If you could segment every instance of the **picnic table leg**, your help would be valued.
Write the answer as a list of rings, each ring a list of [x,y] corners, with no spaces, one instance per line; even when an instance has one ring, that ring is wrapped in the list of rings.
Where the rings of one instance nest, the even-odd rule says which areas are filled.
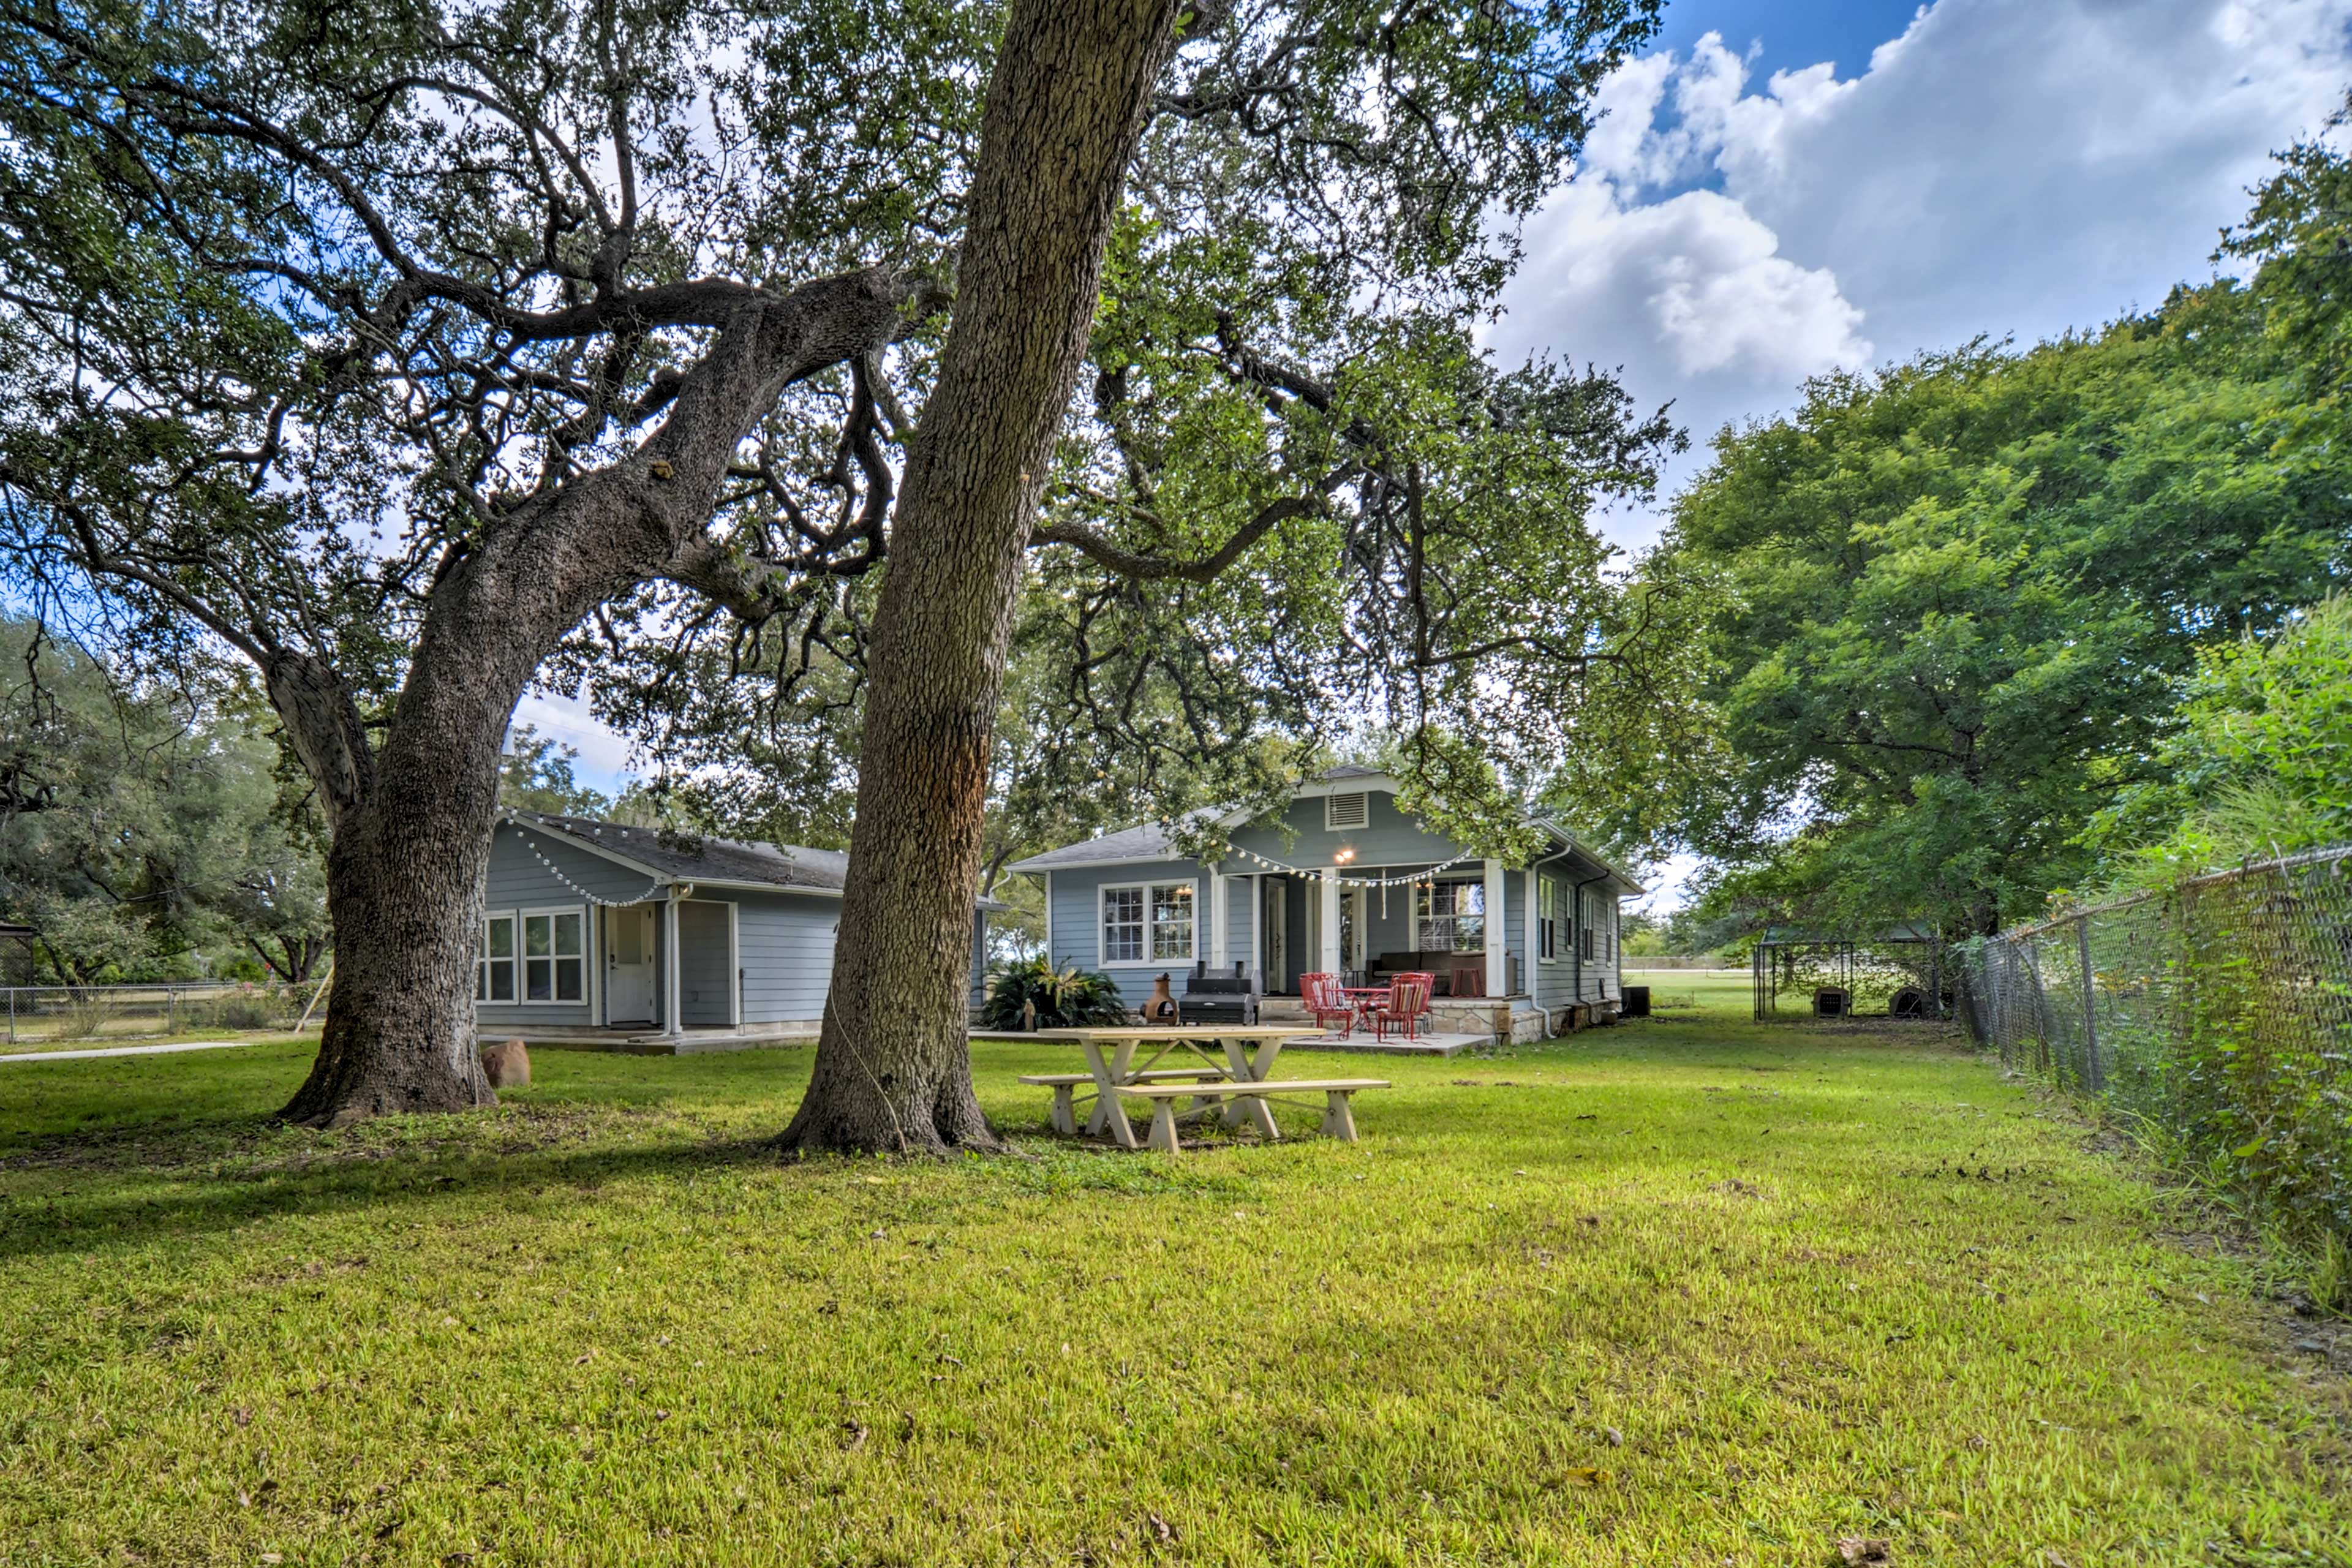
[[[1150,1149],[1173,1155],[1181,1152],[1177,1130],[1173,1100],[1160,1099],[1152,1101],[1152,1120],[1148,1143]]]
[[[1074,1105],[1074,1085],[1061,1084],[1055,1086],[1052,1121],[1053,1128],[1056,1132],[1074,1136],[1076,1131]]]
[[[1115,1096],[1108,1086],[1113,1082],[1099,1046],[1091,1041],[1084,1041],[1082,1046],[1089,1068],[1096,1080],[1097,1093],[1085,1130],[1088,1136],[1100,1135],[1106,1130],[1110,1108],[1115,1102]]]
[[[1221,1041],[1234,1081],[1247,1083],[1263,1082],[1269,1077],[1284,1042],[1279,1038],[1266,1039],[1253,1060],[1245,1051],[1245,1042],[1227,1037]],[[1223,1115],[1227,1126],[1238,1126],[1243,1117],[1247,1116],[1267,1141],[1278,1141],[1280,1135],[1269,1106],[1261,1099],[1237,1096],[1228,1102]]]
[[[1348,1091],[1332,1090],[1327,1091],[1327,1110],[1321,1125],[1322,1133],[1350,1142],[1356,1142],[1356,1132],[1350,1108],[1350,1095]]]
[[[1137,1043],[1130,1040],[1118,1041],[1108,1065],[1098,1043],[1089,1039],[1081,1043],[1097,1086],[1097,1104],[1087,1128],[1089,1134],[1108,1131],[1115,1142],[1122,1148],[1132,1149],[1138,1147],[1118,1094],[1119,1086],[1127,1081]]]

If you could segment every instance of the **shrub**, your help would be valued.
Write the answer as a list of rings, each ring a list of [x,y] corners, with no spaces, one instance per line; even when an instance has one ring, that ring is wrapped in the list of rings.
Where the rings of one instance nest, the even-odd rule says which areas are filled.
[[[278,1009],[275,1008],[265,995],[240,995],[222,999],[211,1005],[207,1023],[213,1027],[240,1030],[259,1030],[279,1026]]]
[[[1038,1027],[1125,1023],[1129,1012],[1112,980],[1107,974],[1073,966],[1057,971],[1047,958],[1041,957],[995,964],[982,1014],[983,1024],[994,1029],[1017,1029],[1023,1026],[1024,1004],[1034,1002]]]

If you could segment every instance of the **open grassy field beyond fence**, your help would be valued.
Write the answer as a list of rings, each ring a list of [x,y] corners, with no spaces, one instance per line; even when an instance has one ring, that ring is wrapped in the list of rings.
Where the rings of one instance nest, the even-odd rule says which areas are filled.
[[[262,1124],[301,1076],[310,1045],[0,1069],[0,1563],[1827,1564],[1871,1540],[1902,1564],[2338,1563],[2352,1552],[2346,1387],[2255,1293],[2250,1268],[2177,1231],[2188,1219],[2119,1156],[1941,1031],[1768,1026],[1699,1009],[1483,1059],[1380,1061],[1397,1087],[1359,1103],[1364,1140],[1127,1156],[1058,1142],[1016,1072],[1073,1068],[1053,1047],[982,1047],[981,1093],[1024,1157],[784,1163],[764,1150],[805,1080],[804,1051],[659,1058],[541,1053],[537,1083],[490,1112],[314,1134]]]

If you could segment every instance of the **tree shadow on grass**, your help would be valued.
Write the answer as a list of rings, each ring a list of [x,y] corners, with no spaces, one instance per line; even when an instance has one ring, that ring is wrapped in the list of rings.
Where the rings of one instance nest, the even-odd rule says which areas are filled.
[[[0,1163],[0,1260],[142,1244],[161,1237],[197,1236],[288,1215],[325,1215],[553,1186],[583,1191],[650,1173],[693,1174],[713,1170],[795,1163],[770,1146],[780,1121],[769,1117],[741,1131],[667,1112],[645,1115],[604,1106],[510,1103],[483,1112],[379,1120],[337,1134],[288,1127],[254,1114],[100,1130],[29,1141]]]

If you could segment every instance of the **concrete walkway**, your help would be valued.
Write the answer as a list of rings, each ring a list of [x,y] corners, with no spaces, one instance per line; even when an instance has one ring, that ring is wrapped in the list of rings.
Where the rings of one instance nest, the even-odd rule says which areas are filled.
[[[0,1062],[42,1062],[107,1058],[117,1058],[241,1047],[256,1042],[238,1040],[198,1041],[0,1055]]]

